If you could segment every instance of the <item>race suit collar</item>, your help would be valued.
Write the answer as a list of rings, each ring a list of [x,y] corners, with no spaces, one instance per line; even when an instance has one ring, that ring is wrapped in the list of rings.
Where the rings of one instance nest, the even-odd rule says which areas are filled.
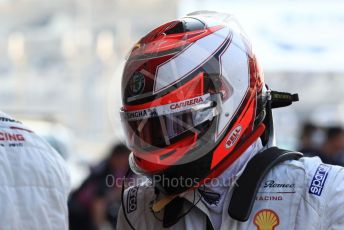
[[[160,197],[162,198],[157,199],[153,206],[153,211],[158,212],[169,203],[176,197],[184,198],[194,205],[195,201],[199,201],[203,198],[202,202],[197,202],[196,206],[208,215],[207,206],[215,204],[215,206],[219,213],[222,211],[223,204],[223,200],[230,188],[232,188],[235,183],[236,179],[240,176],[249,160],[257,153],[263,148],[262,144],[260,139],[258,139],[227,169],[219,176],[213,179],[208,183],[201,186],[198,190],[198,192],[190,191],[185,192],[178,195]],[[207,193],[218,194],[219,199],[215,202],[207,202]]]
[[[250,159],[263,149],[262,141],[258,138],[234,163],[219,176],[216,178],[212,179],[212,181],[200,187],[196,197],[194,192],[189,192],[179,195],[192,203],[196,200],[202,199],[200,200],[203,202],[199,202],[195,205],[206,214],[210,218],[212,223],[216,226],[217,223],[221,223],[222,215],[224,206],[226,199],[234,186],[236,181],[243,172],[246,166]],[[217,196],[219,200],[208,199],[207,194],[213,197],[213,198]]]

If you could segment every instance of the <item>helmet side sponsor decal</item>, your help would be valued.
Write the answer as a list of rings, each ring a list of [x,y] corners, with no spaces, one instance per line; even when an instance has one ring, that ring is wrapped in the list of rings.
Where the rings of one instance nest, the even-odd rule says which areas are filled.
[[[148,109],[135,111],[126,113],[126,118],[129,120],[138,120],[147,118],[154,117],[158,116],[157,112],[154,108],[152,109]]]
[[[321,196],[322,191],[324,187],[328,174],[331,168],[331,166],[324,164],[320,164],[317,169],[314,175],[309,188],[309,193],[317,196]]]
[[[211,169],[215,167],[219,163],[227,156],[229,151],[230,152],[235,148],[238,143],[240,139],[240,137],[249,126],[255,114],[255,100],[254,100],[249,103],[247,103],[242,110],[247,112],[240,114],[240,116],[237,120],[237,122],[233,125],[234,129],[231,129],[231,131],[227,132],[225,137],[221,140],[221,144],[215,149],[212,160],[211,165]],[[240,136],[232,142],[228,142],[228,141],[232,135],[233,130],[237,128],[239,125],[243,128],[240,132]],[[263,131],[266,128],[264,127],[261,128],[256,130],[254,135],[258,134],[258,133]],[[238,152],[235,154],[230,154],[233,156],[238,157],[237,154],[242,154],[242,152]],[[232,143],[232,146],[230,146],[230,143]],[[226,147],[228,146],[229,148]]]
[[[256,225],[258,230],[274,230],[276,226],[278,226],[280,223],[279,216],[273,210],[269,209],[265,209],[261,210],[256,213],[253,221],[254,225]]]
[[[130,188],[128,192],[127,199],[127,212],[128,214],[134,211],[136,211],[137,207],[137,194],[139,187],[137,186]]]
[[[228,137],[226,143],[225,142],[225,147],[228,149],[232,147],[239,139],[240,135],[242,131],[242,127],[243,126],[239,125],[235,128],[234,128]]]
[[[131,120],[139,120],[148,118],[155,117],[168,114],[180,112],[187,110],[193,109],[197,105],[206,105],[208,104],[205,104],[210,102],[211,98],[210,94],[205,94],[205,95],[181,101],[168,104],[159,106],[157,107],[140,110],[126,112],[126,119],[130,121]]]
[[[170,109],[173,110],[187,108],[188,106],[198,104],[203,102],[203,101],[202,97],[199,97],[195,98],[188,100],[180,102],[174,103],[170,105]]]

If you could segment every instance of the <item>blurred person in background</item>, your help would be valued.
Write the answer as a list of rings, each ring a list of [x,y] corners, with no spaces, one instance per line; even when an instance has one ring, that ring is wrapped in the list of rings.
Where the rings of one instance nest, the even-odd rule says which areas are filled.
[[[0,202],[1,206],[0,217],[0,229],[68,229],[68,216],[67,201],[70,190],[70,176],[63,159],[49,144],[20,122],[12,118],[0,111]]]
[[[124,178],[129,169],[128,158],[130,152],[126,146],[122,144],[116,144],[110,149],[108,157],[96,166],[91,169],[91,173],[78,189],[72,193],[69,204],[70,216],[70,229],[97,230],[101,230],[114,229],[116,225],[117,214],[120,207],[121,189],[120,184],[114,183],[116,180]],[[129,178],[132,174],[129,170]]]
[[[311,122],[306,122],[302,125],[302,129],[301,131],[299,140],[300,140],[299,148],[299,152],[301,152],[305,154],[306,155],[312,156],[320,154],[322,146],[324,142],[325,135],[323,129],[317,126]]]
[[[319,154],[319,156],[322,160],[325,163],[344,166],[344,131],[343,127],[339,126],[332,126],[326,128],[326,138],[324,142],[322,147],[322,151]]]

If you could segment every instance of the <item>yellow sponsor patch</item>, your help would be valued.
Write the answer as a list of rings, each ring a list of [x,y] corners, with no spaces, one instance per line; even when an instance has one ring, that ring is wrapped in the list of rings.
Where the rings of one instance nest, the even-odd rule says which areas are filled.
[[[274,230],[276,226],[278,226],[280,222],[279,223],[279,218],[277,214],[272,210],[268,209],[263,209],[256,213],[256,214],[253,221],[255,225],[256,225],[258,230]]]

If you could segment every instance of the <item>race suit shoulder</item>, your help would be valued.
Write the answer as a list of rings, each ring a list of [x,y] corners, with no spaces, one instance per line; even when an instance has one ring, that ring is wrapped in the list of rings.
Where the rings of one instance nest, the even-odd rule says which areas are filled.
[[[252,229],[287,229],[304,230],[321,229],[325,230],[330,229],[344,229],[344,211],[342,207],[344,204],[344,172],[342,167],[324,164],[318,157],[304,157],[298,160],[293,160],[284,162],[272,168],[264,179],[259,188],[249,220],[245,222],[240,222],[231,218],[228,214],[228,208],[231,195],[233,189],[229,189],[224,200],[221,222],[216,224],[212,223],[213,226],[221,226],[220,229],[237,229],[241,230]],[[132,229],[128,223],[128,220],[134,229],[163,229],[162,224],[163,210],[159,213],[153,213],[152,208],[153,201],[156,197],[153,187],[148,183],[143,185],[130,188],[126,190],[123,198],[125,211],[121,208],[118,218],[118,229]],[[207,229],[207,220],[209,220],[209,210],[206,205],[207,199],[204,199],[198,191],[192,191],[180,196],[188,200],[184,203],[183,212],[189,212],[169,229]],[[197,203],[195,207],[191,205]]]

